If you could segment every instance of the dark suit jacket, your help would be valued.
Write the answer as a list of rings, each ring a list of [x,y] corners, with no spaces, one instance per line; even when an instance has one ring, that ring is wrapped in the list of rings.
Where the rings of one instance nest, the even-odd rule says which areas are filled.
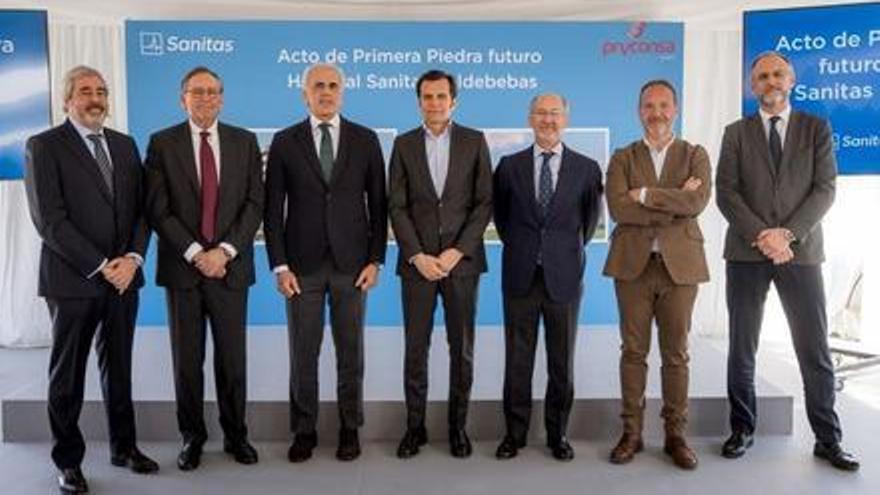
[[[151,136],[146,159],[148,217],[159,238],[157,285],[178,289],[194,288],[203,277],[200,272],[183,258],[184,253],[193,242],[199,242],[206,250],[224,242],[233,246],[238,254],[227,266],[227,274],[223,280],[228,287],[238,289],[246,288],[255,282],[253,259],[253,240],[261,220],[263,203],[262,161],[255,134],[244,129],[219,123],[220,157],[219,192],[215,244],[210,244],[201,238],[201,188],[197,172],[189,122],[184,122],[157,132]]]
[[[789,229],[798,239],[792,246],[795,264],[817,264],[824,260],[823,238],[821,220],[833,202],[837,169],[832,144],[831,131],[827,121],[806,113],[792,110],[783,148],[783,156],[778,176],[770,159],[768,142],[759,113],[732,123],[725,129],[716,180],[718,207],[729,223],[725,241],[724,258],[730,261],[768,261],[757,248],[750,246],[764,228],[782,227]]]
[[[149,233],[143,214],[143,172],[138,151],[132,138],[108,128],[103,129],[113,165],[114,196],[108,191],[96,161],[72,123],[67,122],[30,138],[27,143],[25,179],[31,216],[42,241],[39,286],[39,295],[46,297],[97,297],[112,289],[100,273],[88,278],[105,258],[109,260],[130,252],[145,256]],[[143,275],[139,269],[130,287],[137,288],[143,286]]]
[[[384,161],[377,135],[373,130],[340,118],[339,145],[329,184],[324,180],[316,150],[309,118],[274,135],[269,152],[267,175],[266,208],[264,225],[270,269],[286,263],[294,273],[309,274],[319,269],[328,249],[340,271],[355,273],[371,262],[384,263],[388,232]]]
[[[601,170],[595,161],[568,148],[564,148],[557,184],[551,200],[546,218],[542,219],[536,196],[533,147],[529,147],[519,152],[502,158],[494,175],[494,218],[496,228],[504,245],[502,260],[502,286],[505,293],[514,296],[524,296],[529,291],[534,275],[538,253],[540,248],[546,288],[551,298],[559,302],[569,302],[578,297],[586,261],[584,247],[592,237],[596,228],[601,208],[602,181]]]
[[[604,274],[620,280],[630,281],[636,279],[643,271],[649,260],[653,239],[658,239],[664,264],[674,283],[691,285],[707,281],[709,276],[703,244],[703,236],[696,218],[708,203],[711,192],[711,171],[707,152],[700,146],[676,139],[669,146],[661,175],[657,179],[650,151],[642,139],[614,152],[609,166],[606,195],[611,215],[617,223],[611,237],[611,243]],[[648,187],[644,205],[629,198],[628,190]],[[681,187],[689,177],[699,178],[703,183],[696,191],[682,191]]]
[[[452,123],[451,128],[448,174],[443,193],[438,197],[432,181],[428,165],[423,126],[414,129],[395,138],[390,167],[389,212],[396,239],[400,249],[396,272],[403,277],[421,277],[416,268],[407,261],[418,253],[437,255],[452,246],[465,254],[450,275],[455,276],[470,276],[485,272],[487,268],[483,239],[483,234],[491,216],[492,204],[492,173],[488,147],[482,132]]]

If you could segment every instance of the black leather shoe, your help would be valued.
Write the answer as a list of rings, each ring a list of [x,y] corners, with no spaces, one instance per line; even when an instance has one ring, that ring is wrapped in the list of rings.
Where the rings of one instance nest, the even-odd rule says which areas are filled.
[[[815,457],[826,460],[834,467],[841,470],[850,471],[857,471],[860,467],[860,463],[853,454],[844,451],[838,443],[830,443],[816,442],[813,451]]]
[[[496,450],[495,457],[502,460],[510,459],[516,457],[519,449],[525,446],[525,441],[518,441],[509,435],[506,435]]]
[[[130,468],[132,472],[139,474],[145,474],[154,473],[159,470],[159,465],[140,451],[137,447],[133,447],[127,452],[120,454],[111,456],[111,464],[118,467],[126,467]]]
[[[359,438],[357,429],[342,428],[339,432],[339,441],[336,453],[336,458],[341,461],[351,461],[359,457],[361,453]]]
[[[746,450],[752,446],[754,442],[753,435],[741,430],[735,430],[723,445],[722,452],[722,456],[729,459],[733,459],[741,457],[746,453]]]
[[[236,442],[230,441],[224,441],[224,452],[233,456],[236,462],[241,464],[248,465],[254,464],[258,462],[258,454],[254,447],[246,440],[241,440]]]
[[[310,433],[297,433],[291,446],[288,451],[288,459],[290,462],[297,463],[303,462],[312,457],[312,452],[317,444],[317,435],[315,431]]]
[[[573,450],[566,437],[561,437],[561,438],[549,441],[548,442],[548,446],[551,450],[552,456],[556,459],[562,461],[571,461],[575,455]]]
[[[58,481],[59,487],[62,493],[88,493],[89,488],[80,468],[76,467],[77,468],[71,468],[61,469],[58,474]]]
[[[449,436],[450,452],[453,457],[462,458],[469,457],[472,453],[472,446],[467,434],[464,429],[450,429]]]
[[[180,470],[187,471],[193,470],[199,467],[202,451],[202,442],[194,440],[191,440],[184,443],[184,445],[179,454],[177,460],[177,465]]]
[[[397,457],[403,459],[411,458],[419,453],[420,447],[427,443],[427,434],[424,426],[413,428],[408,428],[397,449]]]

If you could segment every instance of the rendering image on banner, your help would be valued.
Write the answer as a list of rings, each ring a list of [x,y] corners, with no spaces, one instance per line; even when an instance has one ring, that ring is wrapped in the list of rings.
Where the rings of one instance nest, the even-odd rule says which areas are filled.
[[[4,90],[0,94],[0,180],[22,179],[26,139],[48,127],[50,123],[50,102],[47,39],[47,16],[45,11],[0,11],[0,84]]]
[[[791,94],[791,101],[797,108],[828,118],[831,124],[840,174],[880,174],[880,93],[880,3],[859,4],[744,12],[743,86],[743,112],[747,114],[757,112],[757,103],[749,89],[749,65],[756,55],[768,50],[778,51],[790,59],[796,71],[796,82]]]

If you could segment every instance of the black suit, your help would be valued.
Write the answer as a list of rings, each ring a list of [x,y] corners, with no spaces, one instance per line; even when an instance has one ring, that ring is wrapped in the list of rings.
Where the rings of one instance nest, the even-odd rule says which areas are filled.
[[[130,253],[144,257],[149,234],[143,215],[143,173],[136,145],[130,137],[107,128],[103,130],[113,169],[113,190],[108,189],[95,158],[72,123],[66,123],[30,138],[27,143],[26,184],[31,215],[42,240],[39,287],[39,294],[47,299],[53,322],[53,339],[49,375],[49,416],[55,443],[51,455],[58,468],[79,467],[84,455],[85,444],[77,423],[83,400],[84,381],[90,344],[98,329],[96,347],[109,423],[110,445],[114,454],[125,454],[135,446],[135,426],[131,395],[131,356],[138,301],[137,289],[144,284],[140,269],[128,288],[121,296],[97,270],[102,262]]]
[[[389,212],[399,249],[397,272],[401,278],[405,333],[405,389],[409,428],[423,427],[426,406],[427,388],[427,360],[437,296],[442,294],[450,356],[449,413],[448,422],[451,429],[462,429],[465,425],[473,372],[473,347],[478,278],[487,268],[483,239],[483,234],[491,216],[492,202],[492,176],[489,152],[485,137],[479,131],[451,123],[448,171],[443,194],[437,194],[429,171],[424,128],[418,127],[396,138],[393,149],[390,168]],[[409,261],[416,254],[438,255],[448,248],[457,248],[465,255],[447,277],[436,282],[427,281]]]
[[[504,296],[505,332],[505,357],[504,406],[508,435],[524,445],[531,415],[532,380],[539,320],[544,319],[548,377],[545,401],[545,422],[548,439],[551,443],[564,437],[573,400],[575,342],[585,260],[584,248],[594,233],[600,213],[602,188],[601,171],[596,161],[563,147],[557,182],[546,213],[541,212],[536,196],[535,158],[532,146],[520,152],[501,159],[494,176],[494,221],[503,245],[502,283]]]
[[[214,242],[206,241],[200,232],[201,212],[201,189],[189,123],[185,122],[152,134],[148,148],[146,162],[149,218],[159,237],[157,284],[166,288],[179,427],[185,441],[203,442],[207,435],[203,417],[203,365],[205,352],[206,324],[210,320],[214,346],[214,364],[220,420],[226,439],[234,443],[246,439],[245,413],[246,391],[246,319],[248,287],[254,283],[253,240],[262,215],[263,193],[260,152],[255,135],[247,130],[219,123],[217,129],[220,147],[219,193]],[[184,254],[194,241],[207,250],[223,243],[231,245],[238,253],[226,266],[226,276],[221,279],[209,279],[185,259]]]
[[[363,333],[366,295],[354,285],[358,275],[370,263],[381,265],[384,261],[387,239],[387,208],[384,161],[377,135],[370,129],[340,118],[338,152],[333,164],[329,182],[323,176],[309,119],[278,132],[273,138],[268,159],[265,222],[266,246],[271,269],[286,265],[298,279],[302,292],[287,301],[290,353],[290,426],[293,433],[312,433],[315,429],[318,407],[318,359],[323,335],[325,304],[329,296],[331,326],[337,357],[337,397],[341,427],[354,429],[363,424]]]

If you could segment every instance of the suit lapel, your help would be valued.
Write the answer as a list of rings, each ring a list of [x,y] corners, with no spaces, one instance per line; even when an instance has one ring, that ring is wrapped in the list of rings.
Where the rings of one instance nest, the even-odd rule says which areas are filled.
[[[217,221],[216,226],[218,234],[223,234],[227,224],[231,222],[231,218],[234,214],[236,205],[231,201],[224,200],[234,196],[232,192],[234,187],[241,183],[239,175],[240,170],[238,166],[242,161],[239,157],[242,147],[234,140],[234,136],[224,124],[218,122],[218,131],[220,150],[219,164],[220,162]]]
[[[748,136],[751,142],[754,146],[762,160],[765,167],[775,182],[776,179],[776,170],[772,163],[769,153],[769,146],[768,141],[759,112],[749,117],[746,124]]]
[[[800,146],[800,139],[799,126],[801,121],[799,112],[792,110],[789,115],[789,121],[786,130],[785,142],[783,144],[783,153],[781,162],[778,170],[780,176],[788,172],[791,166],[792,158],[796,151]]]
[[[185,175],[193,190],[196,198],[200,201],[201,195],[201,187],[197,170],[197,163],[193,147],[191,131],[188,122],[183,122],[175,132],[176,149],[182,170],[181,172]]]
[[[332,169],[330,182],[331,186],[336,183],[339,179],[349,162],[350,126],[348,122],[344,119],[340,118],[340,127],[338,149],[336,158]]]
[[[533,147],[530,147],[520,153],[519,159],[515,162],[516,174],[520,188],[525,191],[525,195],[529,198],[528,203],[530,207],[529,210],[532,214],[533,219],[537,222],[541,221],[539,207],[535,193],[537,180],[535,176],[534,164]]]
[[[660,182],[661,177],[658,177],[648,145],[641,140],[635,149],[636,157],[636,165],[638,168],[638,173],[644,177],[646,187],[656,187]]]
[[[298,127],[296,133],[301,147],[303,151],[300,156],[306,156],[306,161],[325,189],[329,186],[324,178],[319,159],[316,152],[314,138],[312,134],[312,130],[310,121],[307,117]]]
[[[460,160],[455,159],[463,153],[463,144],[461,141],[461,136],[453,122],[449,122],[450,141],[448,157],[449,157],[446,178],[441,196],[439,197],[445,198],[452,182],[449,178],[458,176],[459,171],[458,169]]]
[[[415,140],[413,144],[416,159],[414,168],[417,173],[420,173],[422,182],[428,188],[435,200],[439,200],[442,196],[438,196],[431,175],[427,155],[425,140],[425,131],[421,126],[414,137]],[[453,160],[453,145],[454,139],[451,135],[450,144],[450,164]],[[447,183],[449,182],[447,172]]]
[[[660,176],[658,180],[658,185],[662,187],[679,187],[676,174],[680,172],[676,169],[678,165],[684,163],[682,153],[684,149],[679,140],[675,139],[671,143],[668,148],[662,166]]]
[[[79,158],[79,164],[97,183],[104,199],[112,206],[114,203],[111,195],[101,174],[97,163],[79,133],[69,120],[65,124],[65,130],[64,137],[69,147],[73,149]]]
[[[574,177],[575,170],[573,168],[568,157],[569,151],[564,145],[563,148],[557,180],[555,189],[551,197],[545,222],[549,221],[555,211],[556,207],[560,200],[559,197],[568,194],[570,188],[574,187],[575,182]]]

